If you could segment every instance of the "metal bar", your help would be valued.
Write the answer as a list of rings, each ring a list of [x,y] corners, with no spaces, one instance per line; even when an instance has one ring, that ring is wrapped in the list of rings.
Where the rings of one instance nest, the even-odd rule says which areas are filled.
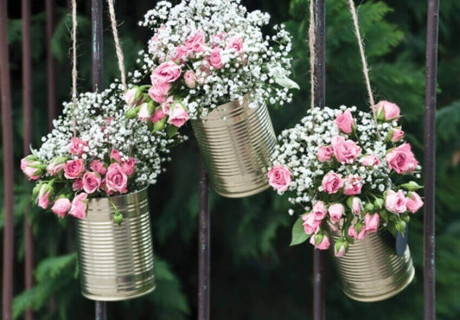
[[[198,320],[208,320],[210,311],[210,221],[209,198],[209,179],[202,159],[200,157],[199,184],[199,242],[198,246],[199,256],[199,266],[198,311]]]
[[[103,86],[103,0],[91,0],[92,40],[92,73],[93,91],[102,90]],[[107,304],[103,301],[95,301],[95,306],[96,320],[106,320],[106,310]]]
[[[13,277],[14,255],[14,221],[13,208],[14,204],[13,199],[14,195],[13,191],[14,181],[14,168],[12,114],[10,71],[8,45],[8,29],[7,0],[0,0],[0,44],[0,83],[2,130],[3,156],[4,192],[4,208],[5,212],[4,219],[3,260],[3,269],[2,308],[2,320],[12,320]]]
[[[105,320],[107,319],[106,310],[106,302],[102,301],[96,301],[95,304],[95,312],[96,316],[95,319],[98,320]]]
[[[424,161],[425,181],[424,229],[424,315],[424,320],[433,320],[436,318],[435,311],[435,166],[435,156],[436,152],[435,139],[436,88],[437,76],[438,33],[439,23],[439,0],[428,0],[427,30],[426,57],[426,77],[425,100],[425,118],[424,151],[425,157]]]
[[[92,71],[93,91],[102,90],[103,86],[103,0],[91,0],[91,8],[92,30]]]
[[[47,92],[48,102],[47,100],[48,108],[48,127],[51,132],[52,128],[52,124],[57,115],[56,102],[56,89],[55,66],[55,62],[52,53],[52,40],[54,28],[55,22],[54,24],[55,18],[54,14],[55,12],[55,0],[46,0],[46,25],[47,61]]]
[[[314,7],[315,26],[314,30],[315,34],[315,49],[313,53],[315,56],[314,78],[316,79],[314,90],[315,97],[314,105],[321,108],[325,106],[326,90],[325,53],[325,30],[326,24],[325,9],[325,0],[315,0]],[[325,281],[324,276],[325,252],[320,250],[315,249],[313,256],[314,261],[313,264],[313,320],[325,320]]]
[[[26,157],[30,152],[29,148],[32,142],[32,123],[31,119],[32,109],[32,88],[31,41],[31,6],[29,0],[22,0],[22,56],[23,70],[22,74],[23,92],[23,133],[24,137],[23,148],[23,153]],[[25,207],[24,220],[25,264],[24,272],[25,288],[27,291],[33,287],[34,252],[34,245],[32,229],[29,218],[30,208],[30,203]],[[32,309],[27,309],[25,315],[25,320],[34,320],[34,315]],[[25,184],[30,191],[30,184],[26,183]]]
[[[313,53],[315,56],[315,73],[314,75],[316,80],[315,85],[315,106],[322,108],[325,106],[326,90],[326,84],[325,55],[326,47],[325,43],[326,19],[325,12],[326,14],[325,0],[314,0],[315,2],[314,8],[315,24],[315,49]]]

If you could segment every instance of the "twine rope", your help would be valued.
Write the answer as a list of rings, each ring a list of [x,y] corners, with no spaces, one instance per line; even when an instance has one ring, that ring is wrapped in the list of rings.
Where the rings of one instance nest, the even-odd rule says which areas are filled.
[[[311,104],[310,108],[313,109],[315,102],[315,86],[316,82],[315,71],[315,56],[314,54],[316,37],[315,39],[315,27],[314,4],[314,0],[310,0],[310,18],[308,34],[309,45],[310,55],[310,76]]]
[[[72,0],[71,4],[72,8],[72,30],[71,34],[72,44],[72,101],[75,109],[77,105],[76,97],[77,99],[77,7],[76,0]],[[73,135],[76,136],[76,120],[74,116],[73,123]]]
[[[107,1],[109,8],[109,14],[111,22],[111,26],[114,40],[115,44],[117,58],[118,62],[118,66],[121,74],[121,82],[124,88],[124,90],[127,90],[126,78],[124,64],[124,58],[122,49],[120,43],[118,33],[114,7],[113,2],[113,0],[107,0]]]
[[[361,36],[359,27],[358,18],[353,0],[349,0],[349,6],[353,21],[355,32],[357,39],[360,55],[362,63],[362,69],[364,76],[368,93],[370,106],[374,106],[375,102],[372,91],[370,82],[369,71],[364,49],[363,40]],[[377,136],[380,141],[381,137],[378,127],[376,112],[374,108],[372,108],[373,116],[377,131]]]

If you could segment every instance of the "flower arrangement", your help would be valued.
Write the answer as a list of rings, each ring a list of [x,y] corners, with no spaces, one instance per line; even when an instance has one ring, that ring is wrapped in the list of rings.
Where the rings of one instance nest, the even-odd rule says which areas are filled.
[[[189,119],[204,117],[218,105],[239,99],[241,103],[246,94],[251,102],[249,107],[257,107],[257,101],[267,101],[282,104],[291,100],[290,88],[298,88],[294,82],[289,80],[291,61],[288,55],[291,49],[291,41],[290,36],[283,26],[275,26],[275,35],[264,37],[261,28],[269,23],[269,15],[260,11],[248,12],[239,0],[184,0],[175,6],[165,1],[159,2],[154,9],[148,11],[140,25],[147,27],[154,33],[148,44],[148,51],[141,51],[142,59],[137,60],[141,65],[140,69],[133,73],[133,84],[126,94],[126,101],[133,108],[128,112],[130,117],[138,116],[142,120],[151,123],[157,128],[170,125],[180,127]],[[150,75],[150,85],[139,85],[147,75]]]
[[[279,143],[273,156],[273,165],[268,174],[269,184],[281,194],[288,191],[294,194],[288,199],[294,207],[288,210],[290,214],[298,213],[299,217],[294,225],[291,245],[299,244],[310,238],[310,243],[320,250],[329,249],[331,232],[336,233],[338,239],[335,243],[334,251],[337,258],[345,255],[349,247],[356,240],[364,239],[367,233],[376,232],[379,228],[386,229],[394,235],[398,232],[404,233],[410,214],[415,213],[423,204],[422,199],[415,191],[421,187],[414,181],[407,182],[409,176],[420,177],[420,168],[409,143],[404,141],[404,133],[398,123],[401,111],[397,105],[386,101],[382,101],[371,107],[374,114],[358,111],[356,107],[349,108],[342,106],[335,110],[328,108],[314,108],[293,128],[283,131],[279,137]]]
[[[158,174],[162,172],[162,164],[168,160],[169,147],[178,142],[183,141],[186,137],[178,135],[170,138],[165,131],[152,132],[138,121],[126,118],[125,113],[128,108],[123,98],[121,84],[112,84],[109,89],[102,92],[89,92],[80,94],[74,102],[64,103],[63,115],[54,121],[54,130],[42,139],[43,143],[39,149],[32,150],[32,154],[21,160],[21,169],[32,180],[37,182],[32,194],[39,207],[50,210],[60,217],[68,214],[81,219],[86,216],[88,199],[96,197],[110,197],[136,191],[156,182]],[[114,221],[121,224],[122,216],[115,207]]]

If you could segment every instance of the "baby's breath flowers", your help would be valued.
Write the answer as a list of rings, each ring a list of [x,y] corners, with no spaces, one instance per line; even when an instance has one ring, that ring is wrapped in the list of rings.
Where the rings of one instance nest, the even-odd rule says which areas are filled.
[[[291,38],[283,25],[275,26],[273,35],[264,36],[261,29],[269,23],[269,15],[260,11],[248,12],[239,0],[184,0],[173,7],[170,2],[160,1],[153,10],[148,11],[140,25],[148,28],[154,33],[148,44],[148,49],[141,52],[140,69],[132,73],[134,84],[140,84],[148,74],[151,82],[144,86],[132,86],[127,94],[127,101],[133,108],[129,115],[137,116],[145,121],[151,121],[159,127],[166,125],[180,127],[189,119],[204,117],[213,109],[222,104],[239,99],[249,93],[250,106],[257,107],[257,102],[266,101],[272,104],[290,102],[292,94],[288,90],[298,86],[289,79],[291,63],[291,59],[288,55],[291,49]]]
[[[108,197],[137,191],[151,184],[156,183],[158,175],[163,171],[162,164],[169,159],[169,149],[173,144],[183,141],[186,137],[178,135],[171,137],[163,130],[152,131],[135,119],[128,119],[125,115],[128,108],[123,97],[121,85],[116,82],[103,92],[85,92],[76,97],[76,103],[70,102],[64,104],[63,115],[54,121],[54,130],[42,139],[43,143],[39,149],[35,150],[21,161],[21,169],[32,180],[37,180],[33,193],[38,205],[44,209],[49,209],[60,217],[70,214],[78,218],[85,218],[88,198],[106,196]],[[119,215],[114,220],[121,222]]]
[[[383,100],[373,107],[377,121],[377,126],[371,113],[367,113],[343,106],[335,110],[328,108],[316,108],[309,110],[306,117],[293,128],[283,131],[279,137],[279,143],[272,158],[273,165],[268,174],[269,183],[281,194],[287,191],[290,195],[289,200],[293,207],[289,210],[289,214],[298,213],[299,217],[293,228],[292,245],[301,243],[310,238],[310,243],[319,249],[327,249],[330,244],[329,238],[330,232],[336,232],[340,235],[334,247],[336,256],[342,256],[347,252],[349,244],[364,238],[367,233],[375,232],[380,228],[385,228],[394,235],[398,232],[404,233],[410,214],[416,212],[424,203],[415,191],[421,187],[414,181],[403,183],[404,176],[419,176],[420,167],[411,150],[410,144],[404,141],[404,133],[398,123],[400,113],[399,106]]]

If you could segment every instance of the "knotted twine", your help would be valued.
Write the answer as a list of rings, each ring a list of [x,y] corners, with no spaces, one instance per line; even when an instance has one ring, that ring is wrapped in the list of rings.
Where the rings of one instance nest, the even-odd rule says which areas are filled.
[[[348,0],[354,27],[355,34],[357,39],[362,65],[362,69],[364,76],[370,104],[371,107],[375,105],[375,101],[373,95],[370,82],[369,70],[365,54],[363,40],[360,33],[359,24],[355,6],[353,0]],[[315,57],[313,53],[315,49],[315,28],[316,22],[314,12],[314,0],[310,0],[310,19],[308,37],[309,41],[310,59],[310,74],[311,96],[311,109],[314,109],[315,93],[314,87],[316,83],[315,72]],[[372,107],[373,118],[376,128],[378,140],[381,140],[381,136],[378,127],[376,112],[377,111]]]
[[[72,0],[71,7],[72,5],[72,29],[71,33],[72,45],[72,102],[75,110],[77,104],[77,100],[76,102],[77,96],[77,55],[76,51],[77,43],[76,39],[77,37],[77,7],[76,0]],[[73,136],[76,137],[76,120],[74,116],[73,121]]]
[[[72,46],[72,102],[75,109],[77,105],[77,37],[77,7],[76,0],[72,0],[71,4],[72,10],[72,28],[71,32]],[[125,91],[127,90],[126,78],[124,64],[124,58],[119,39],[116,20],[114,7],[113,0],[107,0],[109,8],[109,15],[111,23],[111,27],[115,45],[118,64],[121,76],[121,82]],[[73,122],[73,135],[76,136],[76,121],[74,117]]]
[[[113,2],[113,0],[107,0],[107,1],[109,8],[109,14],[111,22],[111,26],[115,45],[118,64],[121,76],[121,82],[125,91],[127,90],[126,78],[124,64],[124,58],[122,49],[120,43],[118,33],[114,7]]]

